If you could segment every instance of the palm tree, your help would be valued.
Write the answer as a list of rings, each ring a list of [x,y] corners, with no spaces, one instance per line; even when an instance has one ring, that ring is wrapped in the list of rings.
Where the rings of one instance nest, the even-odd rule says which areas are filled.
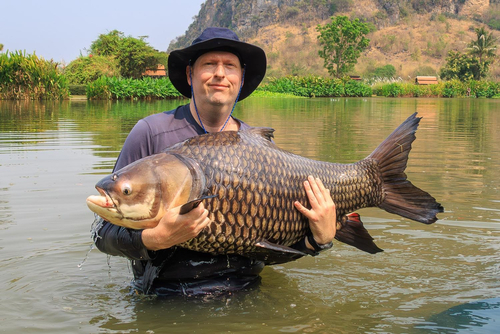
[[[496,41],[497,43],[497,38],[495,38],[491,32],[489,34],[484,27],[481,28],[476,28],[475,31],[477,36],[477,40],[471,42],[468,46],[469,54],[479,57],[478,58],[480,66],[484,62],[490,59],[493,60],[497,56],[496,52],[497,48]]]

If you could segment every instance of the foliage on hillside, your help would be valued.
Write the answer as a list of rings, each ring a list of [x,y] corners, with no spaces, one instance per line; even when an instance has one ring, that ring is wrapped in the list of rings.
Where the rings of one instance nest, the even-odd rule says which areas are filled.
[[[169,45],[169,50],[187,46],[207,26],[223,26],[235,30],[243,40],[260,45],[268,55],[268,74],[272,76],[299,75],[314,75],[329,76],[318,55],[319,47],[315,27],[328,21],[332,15],[348,15],[351,19],[358,18],[372,26],[367,38],[371,40],[370,47],[363,53],[351,74],[370,76],[378,68],[390,65],[396,69],[395,75],[407,79],[412,78],[417,75],[437,75],[444,64],[449,51],[463,51],[468,43],[474,38],[474,29],[487,25],[491,29],[500,29],[500,5],[486,0],[296,0],[244,1],[240,0],[207,0],[201,7],[200,11],[184,35],[179,37]],[[500,66],[494,63],[490,69],[490,79],[500,78]],[[498,32],[494,30],[494,36],[500,36]]]

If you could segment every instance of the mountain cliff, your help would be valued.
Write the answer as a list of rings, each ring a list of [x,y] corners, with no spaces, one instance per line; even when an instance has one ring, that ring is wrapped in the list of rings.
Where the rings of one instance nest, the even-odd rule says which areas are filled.
[[[352,18],[359,18],[372,26],[372,32],[367,36],[371,41],[370,46],[360,58],[353,74],[365,74],[381,66],[389,64],[395,67],[398,75],[404,78],[419,75],[435,75],[445,61],[448,50],[463,50],[466,44],[475,37],[474,29],[487,23],[495,28],[500,26],[500,5],[496,4],[496,0],[244,0],[206,0],[184,35],[178,37],[169,44],[169,51],[189,45],[205,28],[210,26],[227,27],[237,32],[241,39],[259,45],[266,51],[269,63],[267,76],[298,75],[328,75],[318,54],[316,25],[328,23],[332,15],[346,15]],[[495,77],[500,76],[500,70],[493,66],[491,74]]]

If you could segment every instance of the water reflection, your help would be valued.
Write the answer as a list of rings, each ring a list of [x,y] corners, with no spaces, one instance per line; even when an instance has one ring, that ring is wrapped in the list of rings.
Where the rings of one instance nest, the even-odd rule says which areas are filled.
[[[373,256],[339,243],[330,251],[316,258],[308,258],[281,266],[266,268],[260,288],[246,294],[208,301],[156,300],[130,295],[128,287],[132,275],[124,258],[108,258],[96,250],[90,252],[84,265],[78,268],[90,248],[90,227],[94,215],[86,208],[85,197],[96,192],[94,186],[101,174],[109,172],[128,133],[137,120],[153,113],[169,110],[186,101],[131,102],[125,101],[0,102],[0,288],[4,293],[0,311],[3,331],[62,333],[74,332],[76,327],[83,332],[194,332],[218,333],[223,331],[282,332],[378,332],[405,333],[418,329],[439,331],[439,326],[459,330],[430,315],[441,314],[448,318],[469,312],[472,316],[461,324],[486,322],[482,329],[499,319],[474,308],[480,304],[498,311],[498,300],[486,300],[500,296],[500,209],[498,175],[500,171],[500,101],[472,99],[266,99],[248,98],[237,107],[235,115],[251,125],[275,127],[275,141],[283,148],[314,159],[348,163],[364,158],[415,110],[423,117],[406,171],[412,183],[436,196],[446,209],[436,224],[428,226],[406,220],[377,209],[363,209],[360,213],[367,229],[384,252]],[[463,309],[447,310],[454,305],[464,305]]]
[[[425,325],[416,326],[416,329],[425,330],[426,333],[478,333],[498,333],[500,318],[500,298],[494,298],[460,305],[451,308],[439,314],[431,316]]]

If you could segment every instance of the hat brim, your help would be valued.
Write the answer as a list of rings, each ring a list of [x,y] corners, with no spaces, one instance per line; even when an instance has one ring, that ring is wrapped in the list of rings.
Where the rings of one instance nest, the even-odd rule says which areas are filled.
[[[168,61],[168,73],[170,80],[174,86],[180,93],[186,97],[191,98],[191,88],[187,81],[186,72],[186,68],[189,64],[189,61],[199,54],[222,48],[229,48],[235,50],[243,63],[242,66],[246,65],[244,83],[238,100],[242,100],[250,95],[258,86],[263,79],[267,68],[267,62],[265,52],[259,47],[244,42],[221,38],[214,38],[190,46],[183,49],[172,51],[169,56]]]

